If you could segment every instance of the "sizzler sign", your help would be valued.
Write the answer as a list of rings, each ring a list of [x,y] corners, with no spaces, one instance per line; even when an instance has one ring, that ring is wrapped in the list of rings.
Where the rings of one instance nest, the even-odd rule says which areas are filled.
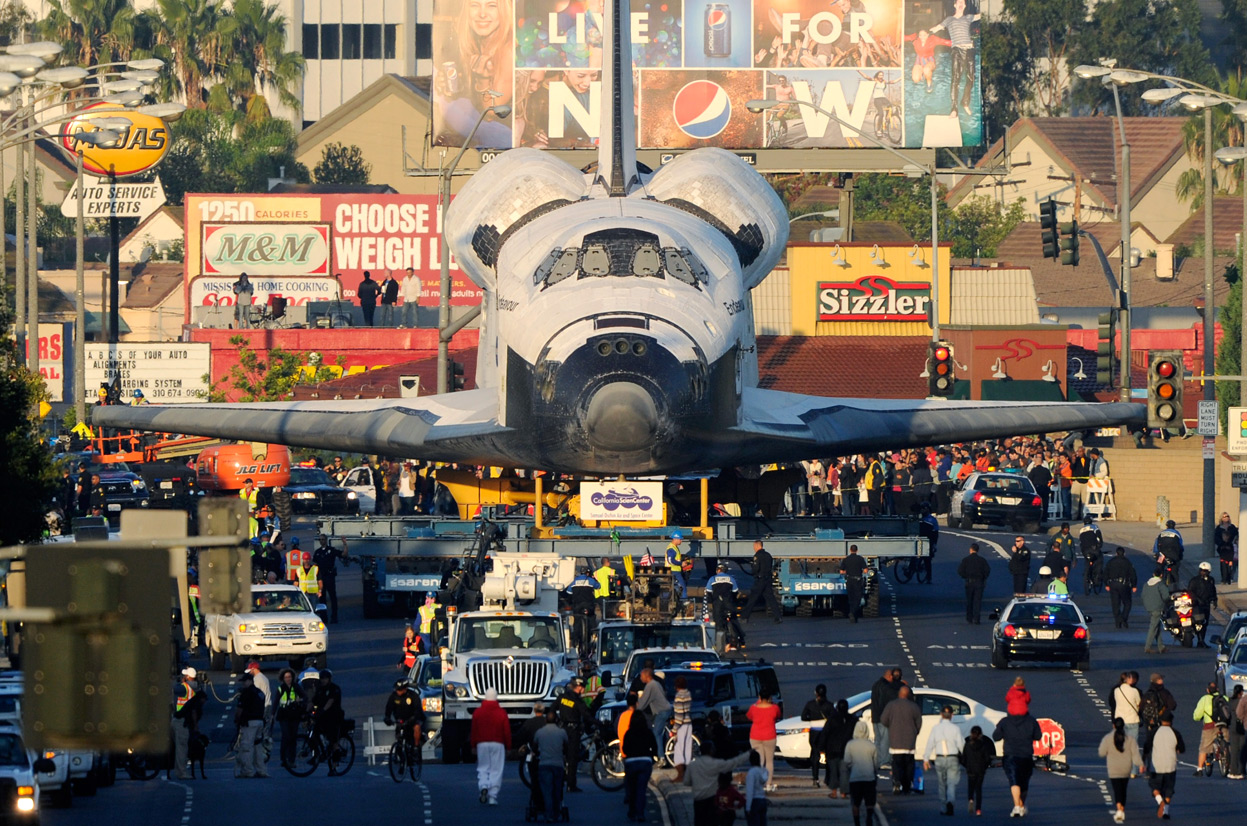
[[[868,275],[851,282],[819,282],[818,321],[868,320],[877,321],[912,321],[926,318],[930,304],[930,284],[925,282],[898,282],[880,275]]]

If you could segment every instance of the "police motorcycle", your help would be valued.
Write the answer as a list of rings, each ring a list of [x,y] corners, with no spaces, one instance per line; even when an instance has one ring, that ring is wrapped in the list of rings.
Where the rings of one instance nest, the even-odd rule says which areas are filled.
[[[1187,590],[1179,590],[1172,593],[1169,602],[1162,616],[1163,623],[1175,641],[1184,647],[1192,647],[1196,637],[1205,627],[1208,621],[1207,611],[1197,606]]]

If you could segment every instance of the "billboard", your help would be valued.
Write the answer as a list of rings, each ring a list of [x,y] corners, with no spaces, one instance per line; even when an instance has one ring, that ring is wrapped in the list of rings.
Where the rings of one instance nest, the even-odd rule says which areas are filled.
[[[130,399],[135,389],[142,389],[145,399],[154,404],[185,403],[207,400],[208,376],[210,372],[210,346],[206,343],[138,343],[126,342],[115,344],[86,343],[85,348],[85,392],[88,402],[95,402],[100,384],[108,384],[118,377],[123,399]]]
[[[422,282],[420,306],[435,307],[439,302],[440,270],[440,236],[437,197],[432,195],[303,193],[297,194],[187,194],[186,199],[186,266],[184,290],[189,324],[191,307],[206,304],[233,304],[232,283],[241,272],[247,272],[255,289],[255,303],[262,303],[261,294],[278,291],[298,304],[309,300],[354,299],[365,270],[378,281],[391,271],[401,280],[410,266]],[[453,258],[448,262],[452,280],[451,305],[479,305],[482,293],[459,269]]]
[[[580,486],[580,519],[585,520],[612,521],[638,521],[661,520],[663,516],[662,482],[582,482]]]
[[[641,148],[674,149],[715,146],[734,150],[890,146],[907,148],[979,145],[982,141],[979,13],[967,0],[676,0],[664,3],[630,1],[638,140]],[[434,143],[460,147],[485,109],[502,103],[513,107],[505,120],[488,115],[471,141],[478,148],[587,148],[596,145],[601,105],[600,72],[603,51],[600,0],[434,0]],[[791,102],[762,113],[749,113],[745,102],[759,97]],[[831,111],[843,126],[812,107]]]
[[[72,325],[67,323],[38,324],[38,349],[40,374],[49,395],[48,402],[64,402],[66,348],[72,347]],[[26,345],[28,353],[30,344],[27,339]]]

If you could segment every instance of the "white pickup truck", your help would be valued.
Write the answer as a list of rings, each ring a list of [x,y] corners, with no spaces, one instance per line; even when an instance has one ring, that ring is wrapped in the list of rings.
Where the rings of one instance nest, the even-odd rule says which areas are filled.
[[[5,792],[0,797],[0,822],[37,826],[40,822],[40,792],[46,790],[41,779],[53,777],[53,760],[42,757],[25,747],[20,727],[7,723],[0,723],[0,788]]]
[[[225,668],[227,656],[231,672],[240,673],[248,660],[285,660],[296,670],[310,664],[322,669],[326,665],[328,631],[306,596],[293,585],[271,585],[252,585],[250,598],[251,612],[228,615],[209,614],[205,616],[205,641],[209,652],[211,669],[218,670]]]

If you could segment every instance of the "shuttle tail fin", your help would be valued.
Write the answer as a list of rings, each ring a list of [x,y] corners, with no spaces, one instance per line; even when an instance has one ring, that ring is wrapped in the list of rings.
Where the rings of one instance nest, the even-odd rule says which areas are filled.
[[[613,197],[624,197],[640,183],[636,159],[636,129],[634,109],[635,96],[633,80],[630,28],[631,17],[629,0],[603,0],[603,54],[601,117],[597,178]]]

